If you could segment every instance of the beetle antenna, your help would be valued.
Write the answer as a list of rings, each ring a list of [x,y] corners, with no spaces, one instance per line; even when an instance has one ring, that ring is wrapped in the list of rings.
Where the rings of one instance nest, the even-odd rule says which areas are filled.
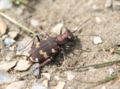
[[[36,34],[37,39],[40,43],[40,38],[38,34]]]
[[[79,33],[82,29],[91,18],[89,18],[86,20],[78,26],[76,30],[72,31],[72,33],[74,33],[78,31]]]

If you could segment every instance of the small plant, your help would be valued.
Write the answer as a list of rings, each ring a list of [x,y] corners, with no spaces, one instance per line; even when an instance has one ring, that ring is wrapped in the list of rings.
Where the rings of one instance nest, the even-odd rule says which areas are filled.
[[[28,2],[28,0],[11,0],[14,4],[18,5],[23,4],[27,4]]]

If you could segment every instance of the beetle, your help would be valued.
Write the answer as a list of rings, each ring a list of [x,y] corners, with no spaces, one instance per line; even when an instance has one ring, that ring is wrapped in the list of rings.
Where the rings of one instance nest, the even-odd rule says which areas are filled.
[[[40,76],[40,71],[41,67],[42,67],[46,64],[54,59],[58,54],[63,53],[64,53],[67,44],[67,47],[70,47],[70,44],[73,43],[74,39],[75,41],[75,36],[72,34],[75,32],[71,32],[71,31],[67,29],[63,34],[61,29],[60,34],[54,37],[48,35],[46,40],[40,40],[40,39],[38,35],[36,35],[38,41],[36,44],[33,40],[33,43],[31,47],[31,50],[29,52],[30,54],[28,58],[27,59],[33,63],[39,63],[39,65],[36,69],[38,72],[36,76],[38,79]]]
[[[66,30],[63,34],[61,29],[60,34],[54,37],[53,36],[49,36],[47,33],[47,39],[45,40],[40,40],[39,36],[37,34],[36,36],[38,41],[36,44],[33,40],[33,43],[31,47],[31,50],[29,52],[30,54],[27,59],[33,63],[38,63],[39,65],[35,68],[35,72],[36,71],[38,72],[34,75],[38,78],[40,77],[40,72],[42,67],[49,62],[54,60],[56,56],[58,56],[60,54],[65,54],[65,51],[71,48],[72,45],[75,45],[76,41],[77,39],[78,41],[78,37],[73,34],[73,33],[78,32],[80,32],[83,27],[85,26],[84,24],[88,22],[90,19],[89,17],[88,19],[83,22],[83,23],[79,25],[77,29],[73,31],[70,31],[70,30],[66,28]]]

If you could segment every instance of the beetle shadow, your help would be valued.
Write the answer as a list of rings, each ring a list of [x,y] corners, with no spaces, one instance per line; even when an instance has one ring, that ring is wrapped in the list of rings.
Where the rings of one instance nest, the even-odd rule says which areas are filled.
[[[74,41],[66,44],[65,47],[66,48],[63,53],[60,53],[55,56],[53,60],[48,64],[53,65],[61,66],[64,60],[67,60],[65,59],[63,58],[66,57],[73,59],[71,58],[73,57],[69,57],[69,54],[73,53],[73,55],[77,55],[77,54],[73,52],[77,49],[78,50],[82,50],[82,47],[80,39],[77,37],[75,37]],[[68,48],[66,47],[69,46]]]

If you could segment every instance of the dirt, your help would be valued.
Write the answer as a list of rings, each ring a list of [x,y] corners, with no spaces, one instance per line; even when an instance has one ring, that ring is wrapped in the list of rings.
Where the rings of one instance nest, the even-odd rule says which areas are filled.
[[[119,60],[120,55],[114,54],[109,54],[111,53],[105,51],[104,49],[109,48],[117,44],[120,44],[119,36],[120,32],[120,26],[119,28],[120,22],[120,15],[119,17],[120,11],[118,10],[114,10],[110,8],[106,8],[105,5],[105,0],[35,0],[37,1],[32,1],[29,3],[29,7],[22,6],[14,6],[14,8],[5,11],[6,14],[30,28],[34,31],[39,32],[39,34],[43,34],[46,32],[50,33],[51,30],[57,23],[64,22],[65,26],[66,27],[71,30],[75,29],[76,28],[86,20],[89,18],[89,20],[87,23],[83,24],[84,26],[81,31],[82,32],[76,33],[75,34],[79,39],[80,41],[70,53],[66,56],[64,61],[62,65],[61,66],[65,69],[70,66],[70,67],[83,66],[100,63],[117,60]],[[56,76],[60,76],[60,79],[66,83],[64,89],[91,89],[86,87],[88,87],[92,86],[95,82],[99,81],[109,76],[110,76],[109,71],[110,68],[114,69],[114,71],[118,70],[119,66],[120,65],[114,65],[101,68],[97,69],[91,68],[90,70],[81,72],[79,71],[73,71],[77,69],[69,70],[70,69],[62,71],[60,70],[56,70],[57,65],[47,65],[43,68],[43,72],[47,72],[52,74],[51,75],[52,77]],[[115,81],[110,82],[103,84],[101,84],[95,87],[90,88],[93,89],[120,89],[119,78]],[[15,25],[6,20],[5,20],[7,24],[9,27],[9,31],[12,30],[19,30],[20,32],[19,38],[22,39],[25,35],[29,35],[22,31]],[[65,73],[67,71],[71,71],[75,73],[75,78],[72,80],[67,80]],[[103,42],[102,43],[97,45],[93,44],[93,39],[96,35],[101,37]],[[39,26],[35,27],[31,27],[30,20],[33,19],[37,19],[39,22]],[[17,16],[16,11],[19,7],[24,9],[22,15],[18,15]],[[30,85],[31,87],[32,81],[36,80],[35,78],[31,77],[31,79],[28,85]],[[56,80],[50,80],[49,83],[54,85],[55,81]],[[100,18],[100,21],[97,21],[96,18]],[[93,9],[96,5],[97,9]],[[43,79],[38,79],[41,80]]]

